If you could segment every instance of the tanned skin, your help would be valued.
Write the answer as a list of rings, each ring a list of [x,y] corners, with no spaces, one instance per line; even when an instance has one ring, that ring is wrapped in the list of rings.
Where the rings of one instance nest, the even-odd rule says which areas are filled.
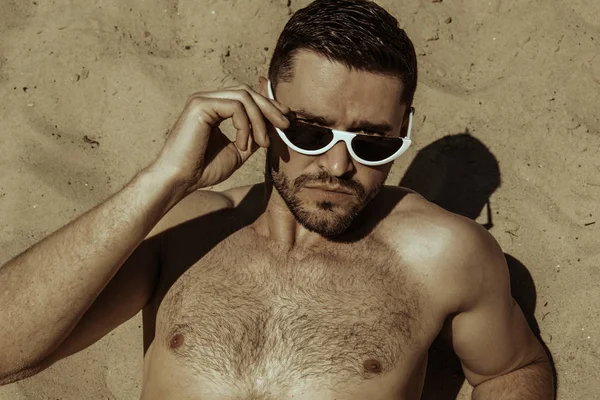
[[[275,101],[267,100],[267,81],[262,77],[257,93],[247,86],[194,94],[189,99],[157,159],[114,196],[8,262],[0,270],[0,382],[5,384],[30,376],[87,347],[143,309],[145,357],[142,399],[420,399],[430,345],[439,334],[447,338],[461,361],[466,378],[474,386],[473,399],[552,399],[552,377],[549,361],[510,294],[508,268],[497,242],[478,224],[437,207],[408,189],[382,186],[392,165],[368,167],[353,161],[342,141],[320,156],[303,156],[286,147],[272,127],[288,128],[288,112],[303,110],[324,118],[332,128],[363,133],[359,121],[390,124],[393,130],[375,134],[398,137],[407,129],[407,108],[401,102],[403,88],[399,78],[353,70],[304,50],[295,58],[293,79],[278,84]],[[259,148],[270,148],[265,184],[219,192],[199,190],[223,182]],[[231,143],[218,129],[219,122],[232,118],[237,139]],[[366,196],[357,196],[359,186]]]

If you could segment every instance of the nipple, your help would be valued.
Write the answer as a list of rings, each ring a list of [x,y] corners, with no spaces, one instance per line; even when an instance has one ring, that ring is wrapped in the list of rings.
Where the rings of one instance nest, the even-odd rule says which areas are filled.
[[[177,333],[172,336],[170,340],[169,345],[171,349],[176,349],[182,346],[184,342],[184,338],[183,334],[179,333]]]
[[[363,363],[363,367],[365,371],[365,372],[379,374],[382,372],[383,368],[381,362],[375,359],[368,359]]]

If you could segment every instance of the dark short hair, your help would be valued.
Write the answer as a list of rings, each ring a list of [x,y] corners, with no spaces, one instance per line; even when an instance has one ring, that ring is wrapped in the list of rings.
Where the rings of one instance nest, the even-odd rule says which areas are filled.
[[[284,28],[279,38],[270,63],[269,76],[274,89],[280,81],[286,82],[293,78],[293,64],[295,56],[300,50],[309,50],[352,69],[396,76],[401,80],[404,88],[402,100],[409,108],[412,103],[417,84],[417,61],[414,47],[404,30],[399,27],[398,21],[383,8],[370,0],[316,0],[293,15]]]

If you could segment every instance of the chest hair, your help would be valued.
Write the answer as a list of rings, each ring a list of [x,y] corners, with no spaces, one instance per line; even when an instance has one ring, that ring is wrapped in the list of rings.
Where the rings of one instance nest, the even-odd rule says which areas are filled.
[[[420,302],[418,288],[401,266],[402,261],[388,246],[373,238],[368,238],[359,243],[335,244],[300,254],[283,253],[256,238],[249,240],[241,232],[222,242],[191,267],[175,282],[166,295],[159,310],[157,338],[184,362],[204,376],[213,376],[215,380],[252,383],[259,379],[283,386],[302,380],[327,383],[369,379],[392,369],[407,353],[418,335]]]

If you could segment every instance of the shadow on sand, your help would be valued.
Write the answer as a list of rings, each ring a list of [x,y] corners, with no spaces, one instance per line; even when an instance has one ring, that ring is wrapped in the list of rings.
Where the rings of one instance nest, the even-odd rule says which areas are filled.
[[[501,184],[501,175],[498,162],[495,157],[483,143],[469,134],[468,129],[465,133],[445,136],[429,145],[420,151],[407,170],[399,185],[414,190],[433,202],[449,211],[474,219],[484,211],[487,215],[487,221],[483,226],[487,229],[493,228],[493,215],[490,197]],[[464,381],[464,377],[460,363],[450,347],[438,340],[430,348],[428,369],[422,400],[455,400]],[[509,254],[505,254],[511,279],[511,290],[513,298],[520,306],[532,330],[541,343],[540,331],[534,315],[536,306],[536,288],[528,269],[518,260]],[[547,354],[552,357],[544,343]]]

